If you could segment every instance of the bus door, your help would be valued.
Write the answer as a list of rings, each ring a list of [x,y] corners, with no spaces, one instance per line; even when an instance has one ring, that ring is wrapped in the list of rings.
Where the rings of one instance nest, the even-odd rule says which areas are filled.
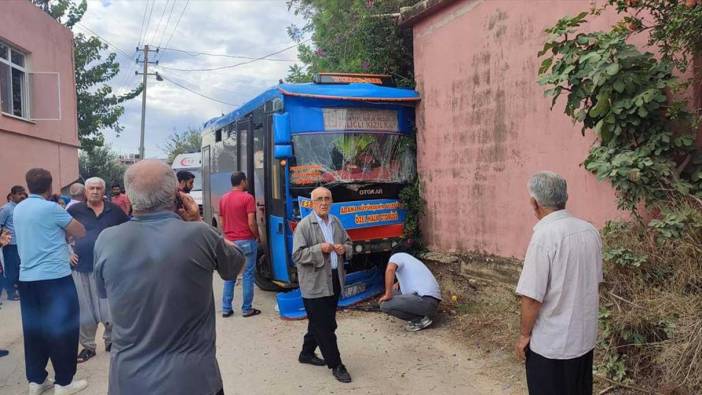
[[[209,223],[212,217],[212,213],[211,206],[212,208],[211,193],[211,184],[210,175],[211,171],[210,150],[210,145],[202,147],[202,185],[203,195],[202,199],[203,207],[203,213],[201,213],[205,219],[205,221]]]
[[[265,117],[265,147],[264,157],[266,196],[266,204],[268,227],[268,256],[266,268],[269,272],[269,279],[283,283],[291,283],[289,268],[288,253],[289,249],[286,241],[287,227],[285,209],[285,195],[284,168],[279,160],[274,157],[273,123],[272,114],[268,113]]]
[[[256,204],[256,214],[259,231],[263,245],[266,243],[266,224],[264,174],[264,132],[262,119],[258,124],[250,118],[237,122],[239,157],[238,169],[246,174],[248,187],[248,192],[254,196]]]

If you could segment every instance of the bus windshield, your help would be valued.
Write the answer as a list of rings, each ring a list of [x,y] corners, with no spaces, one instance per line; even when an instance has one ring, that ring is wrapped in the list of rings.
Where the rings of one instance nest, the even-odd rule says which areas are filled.
[[[372,183],[404,183],[410,181],[415,172],[409,137],[395,133],[331,132],[298,134],[293,136],[296,165],[290,168],[290,179],[292,184],[298,186],[307,186],[338,182],[345,183],[367,182]]]

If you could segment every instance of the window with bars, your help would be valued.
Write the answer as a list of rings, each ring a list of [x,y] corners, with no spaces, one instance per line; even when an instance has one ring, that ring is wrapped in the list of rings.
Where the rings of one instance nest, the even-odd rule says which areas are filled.
[[[1,41],[0,42],[0,111],[19,117],[29,119],[28,81],[26,59],[25,54]]]

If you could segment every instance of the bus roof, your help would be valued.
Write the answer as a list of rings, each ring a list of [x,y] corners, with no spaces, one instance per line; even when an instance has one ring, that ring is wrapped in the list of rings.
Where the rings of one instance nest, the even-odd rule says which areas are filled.
[[[379,102],[402,103],[413,103],[420,100],[419,94],[415,90],[401,88],[387,87],[366,83],[328,84],[302,83],[298,84],[282,83],[265,91],[261,94],[230,113],[208,120],[202,128],[220,128],[238,119],[262,105],[273,98],[285,96],[332,100]]]

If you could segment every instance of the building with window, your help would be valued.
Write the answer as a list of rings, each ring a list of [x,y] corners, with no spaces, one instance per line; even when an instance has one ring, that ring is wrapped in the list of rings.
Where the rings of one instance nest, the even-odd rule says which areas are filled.
[[[54,190],[58,191],[78,178],[78,165],[77,104],[73,60],[73,33],[27,0],[0,1],[0,157],[2,164],[0,175],[0,196],[4,197],[12,185],[25,185],[24,176],[29,168],[40,167],[48,169],[54,177]]]

